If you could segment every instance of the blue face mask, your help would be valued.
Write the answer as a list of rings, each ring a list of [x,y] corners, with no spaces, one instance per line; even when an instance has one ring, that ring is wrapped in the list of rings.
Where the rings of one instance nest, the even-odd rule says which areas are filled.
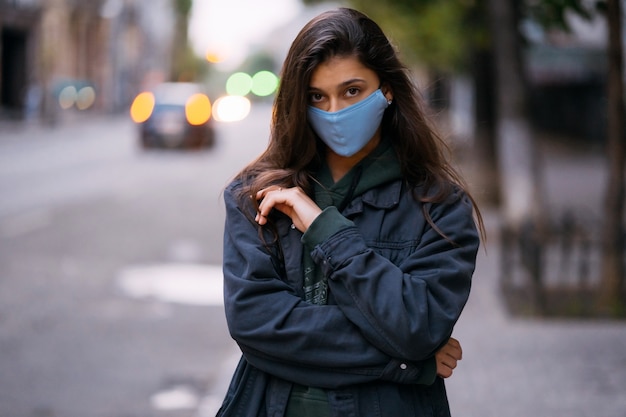
[[[327,112],[312,106],[308,106],[308,119],[313,129],[323,142],[338,155],[346,157],[352,156],[362,149],[372,138],[380,125],[385,110],[390,103],[379,88],[366,98],[350,106],[335,112]]]

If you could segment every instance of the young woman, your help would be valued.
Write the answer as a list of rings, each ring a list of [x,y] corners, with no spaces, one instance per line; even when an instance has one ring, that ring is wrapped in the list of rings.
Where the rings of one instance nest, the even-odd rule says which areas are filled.
[[[474,213],[482,229],[480,217],[461,180],[445,159],[445,144],[429,125],[409,74],[378,25],[360,12],[343,8],[321,14],[308,23],[294,40],[283,67],[280,88],[275,101],[270,142],[265,152],[254,162],[241,171],[225,191],[226,215],[224,246],[225,309],[230,332],[244,353],[219,415],[296,417],[349,416],[449,416],[449,409],[443,379],[451,375],[461,357],[461,345],[450,336],[469,295],[479,241]]]

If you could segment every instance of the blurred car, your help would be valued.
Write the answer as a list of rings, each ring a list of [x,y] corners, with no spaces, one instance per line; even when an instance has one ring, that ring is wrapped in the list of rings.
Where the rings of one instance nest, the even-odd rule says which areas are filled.
[[[140,93],[134,100],[131,109],[131,117],[139,125],[140,139],[141,145],[145,148],[199,148],[212,146],[215,141],[215,136],[210,101],[201,84],[184,82],[167,82],[159,84],[149,91]]]

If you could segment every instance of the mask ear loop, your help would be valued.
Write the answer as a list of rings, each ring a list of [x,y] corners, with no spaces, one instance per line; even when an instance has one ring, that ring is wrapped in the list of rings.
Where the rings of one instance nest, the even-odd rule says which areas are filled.
[[[392,104],[393,100],[394,99],[387,99],[387,104],[390,105]],[[380,89],[382,93],[382,88],[383,83],[381,82],[379,85],[378,89]],[[383,91],[383,95],[385,94]]]

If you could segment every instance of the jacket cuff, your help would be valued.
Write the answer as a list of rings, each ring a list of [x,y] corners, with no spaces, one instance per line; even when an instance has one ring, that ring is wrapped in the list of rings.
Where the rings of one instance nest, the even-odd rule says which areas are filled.
[[[407,362],[396,359],[391,360],[383,372],[381,379],[397,383],[404,384],[432,385],[436,379],[436,365],[435,358],[431,357],[423,361],[416,363]]]
[[[326,240],[331,236],[343,229],[351,227],[354,227],[354,223],[346,218],[333,206],[329,206],[314,220],[305,233],[302,235],[301,242],[309,248],[313,248]]]
[[[416,383],[424,385],[431,385],[435,382],[437,374],[435,357],[430,357],[432,358],[426,359],[423,363],[422,370]]]

